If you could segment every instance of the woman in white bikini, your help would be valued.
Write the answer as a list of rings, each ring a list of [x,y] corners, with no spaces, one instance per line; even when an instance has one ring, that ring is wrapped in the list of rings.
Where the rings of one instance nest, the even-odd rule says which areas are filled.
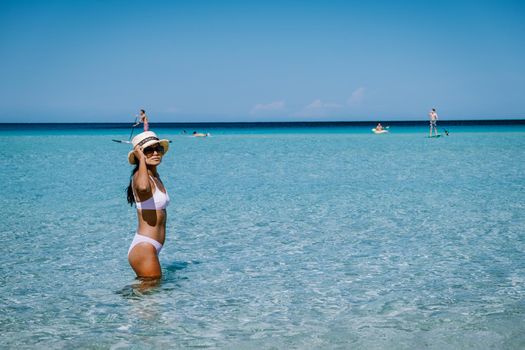
[[[138,223],[137,232],[128,251],[128,261],[139,279],[159,279],[162,274],[158,256],[165,240],[166,224],[166,208],[169,203],[169,197],[157,171],[157,166],[161,163],[163,155],[169,150],[169,140],[160,140],[154,132],[146,131],[134,137],[132,141],[133,149],[128,155],[129,164],[135,164],[127,191],[127,199],[131,206],[135,204],[137,209]]]

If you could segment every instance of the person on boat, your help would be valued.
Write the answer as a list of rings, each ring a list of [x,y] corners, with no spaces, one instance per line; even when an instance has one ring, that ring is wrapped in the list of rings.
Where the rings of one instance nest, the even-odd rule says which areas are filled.
[[[159,139],[153,131],[146,131],[134,137],[132,141],[133,149],[128,155],[128,162],[134,166],[127,189],[127,200],[130,205],[135,204],[137,210],[138,224],[137,230],[128,251],[128,261],[139,279],[144,280],[159,280],[162,274],[158,256],[165,241],[166,231],[166,208],[171,200],[158,172],[158,167],[169,148],[169,140]]]
[[[378,123],[375,129],[377,131],[375,132],[380,131],[384,130],[383,129],[383,125],[382,127],[381,123]]]
[[[138,116],[139,120],[134,126],[137,126],[141,123],[145,124],[144,125],[144,131],[149,131],[149,121],[144,109],[141,109],[140,111],[140,115]]]
[[[437,124],[438,116],[435,108],[432,108],[430,112],[429,113],[430,126],[429,137],[432,137],[433,130],[434,131],[436,138],[438,135]]]

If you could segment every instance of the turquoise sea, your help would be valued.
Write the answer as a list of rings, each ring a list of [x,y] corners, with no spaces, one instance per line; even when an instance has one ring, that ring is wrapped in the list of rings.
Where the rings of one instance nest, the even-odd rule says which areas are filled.
[[[128,140],[130,129],[126,124],[0,125],[0,171],[2,222],[0,229],[0,348],[178,349],[199,348],[253,349],[525,349],[525,122],[518,121],[498,124],[470,122],[444,125],[451,135],[435,139],[426,138],[428,130],[424,123],[391,124],[389,135],[374,135],[370,131],[374,124],[251,124],[151,125],[160,136],[174,140],[159,170],[170,195],[166,243],[160,257],[164,276],[160,285],[148,291],[140,291],[127,261],[127,251],[137,226],[135,209],[127,205],[124,192],[131,170],[126,157],[130,145],[115,143],[112,139]],[[181,134],[182,130],[211,132],[210,138],[194,138]]]

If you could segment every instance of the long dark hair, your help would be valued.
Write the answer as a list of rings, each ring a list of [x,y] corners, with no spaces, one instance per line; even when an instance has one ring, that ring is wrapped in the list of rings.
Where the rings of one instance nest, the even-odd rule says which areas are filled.
[[[135,198],[133,192],[132,184],[132,180],[134,175],[139,169],[140,164],[138,162],[135,167],[132,171],[130,178],[129,184],[126,190],[127,196],[127,201],[132,207],[135,202]]]

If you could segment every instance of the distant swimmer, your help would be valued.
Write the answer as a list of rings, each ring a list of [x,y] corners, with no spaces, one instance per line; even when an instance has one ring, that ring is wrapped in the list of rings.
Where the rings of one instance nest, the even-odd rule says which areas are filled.
[[[429,137],[432,137],[432,132],[434,131],[436,138],[438,135],[437,124],[438,116],[435,108],[432,108],[428,115],[429,115],[430,125]]]
[[[138,116],[139,120],[134,126],[137,126],[141,123],[145,124],[144,125],[144,131],[149,131],[149,121],[144,109],[141,109],[140,111],[140,115]]]
[[[143,280],[158,280],[162,274],[158,256],[165,242],[166,224],[166,208],[171,200],[157,170],[163,158],[169,148],[169,141],[165,139],[159,139],[154,132],[148,131],[135,136],[132,141],[133,150],[128,153],[128,162],[136,167],[132,171],[130,182],[127,189],[127,201],[131,205],[135,204],[137,210],[138,224],[137,230],[128,251],[128,261],[138,277]]]
[[[199,133],[195,131],[192,134],[193,137],[206,137],[211,135],[208,133]]]

